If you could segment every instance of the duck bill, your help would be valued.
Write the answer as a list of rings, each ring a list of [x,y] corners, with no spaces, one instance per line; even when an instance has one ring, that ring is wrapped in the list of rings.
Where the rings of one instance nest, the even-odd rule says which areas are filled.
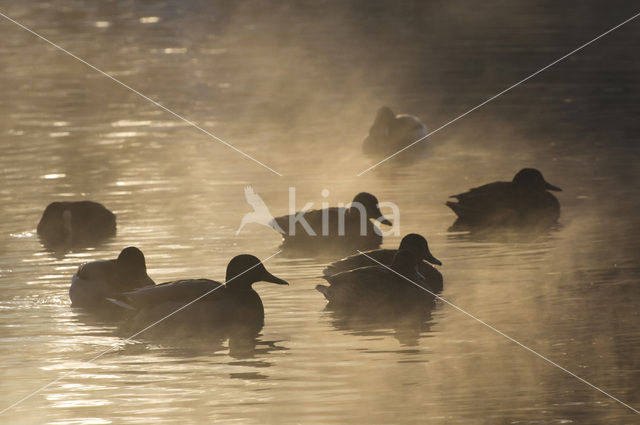
[[[562,189],[547,182],[545,182],[545,188],[546,190],[557,191],[562,191]]]
[[[376,220],[382,224],[389,226],[393,226],[393,223],[389,220],[383,216],[382,215]]]
[[[289,283],[288,282],[273,275],[272,274],[267,272],[266,276],[262,279],[263,281],[277,284],[282,285],[289,285]]]
[[[439,260],[429,252],[428,251],[424,259],[425,260],[430,263],[433,264],[441,266],[442,264],[443,263]]]

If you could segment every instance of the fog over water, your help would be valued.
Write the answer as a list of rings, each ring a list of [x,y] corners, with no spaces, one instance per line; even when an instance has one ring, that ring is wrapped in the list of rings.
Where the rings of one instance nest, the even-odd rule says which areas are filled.
[[[433,130],[635,14],[639,6],[628,1],[516,1],[332,2],[130,1],[30,1],[1,3],[1,12],[212,133],[282,174],[276,175],[0,16],[0,47],[0,205],[0,410],[71,370],[76,371],[1,415],[0,423],[95,424],[236,422],[245,424],[412,423],[463,424],[525,423],[632,424],[638,414],[439,300],[428,318],[412,324],[348,321],[325,309],[326,301],[315,289],[325,264],[338,258],[278,255],[266,262],[267,269],[290,282],[288,287],[256,283],[265,307],[265,326],[256,340],[126,340],[116,328],[69,306],[70,277],[82,262],[116,257],[122,248],[135,244],[146,254],[149,275],[157,282],[201,276],[222,281],[229,258],[245,252],[265,259],[277,251],[282,238],[271,229],[250,223],[236,236],[243,215],[251,210],[243,190],[250,185],[276,216],[289,213],[289,187],[296,187],[296,206],[347,203],[361,190],[399,206],[399,232],[424,234],[445,278],[442,297],[636,409],[640,409],[640,263],[639,185],[640,19],[631,22],[430,137],[425,159],[410,150],[358,177],[378,160],[362,155],[361,145],[380,105],[417,116]],[[495,180],[509,180],[523,167],[536,167],[557,187],[562,210],[558,228],[536,237],[478,237],[446,231],[456,217],[444,204],[449,196]],[[118,236],[96,247],[56,253],[44,249],[34,232],[43,210],[52,200],[98,200],[118,215]],[[382,246],[396,248],[402,236],[389,236]],[[118,347],[94,362],[82,363],[114,345]]]

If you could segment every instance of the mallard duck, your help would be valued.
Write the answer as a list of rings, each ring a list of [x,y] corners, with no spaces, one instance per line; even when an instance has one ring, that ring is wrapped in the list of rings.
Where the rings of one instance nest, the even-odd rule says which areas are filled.
[[[561,191],[561,189],[546,182],[539,170],[526,168],[519,171],[511,182],[495,182],[471,189],[467,192],[451,196],[458,201],[445,203],[459,216],[451,230],[460,230],[490,227],[505,227],[525,229],[536,228],[547,228],[557,223],[560,213],[560,206],[558,200],[549,191]]]
[[[389,107],[383,106],[378,111],[374,122],[370,129],[368,134],[363,143],[363,150],[365,154],[384,155],[390,155],[427,136],[427,127],[414,116],[405,114],[399,115],[395,115]]]
[[[416,267],[421,260],[408,250],[400,250],[395,254],[391,266],[382,266],[378,265],[359,268],[323,277],[330,285],[317,285],[316,289],[323,294],[331,306],[359,310],[364,309],[393,310],[397,309],[404,310],[425,306],[424,301],[433,299],[432,295],[417,284],[423,277],[417,271]]]
[[[225,284],[209,279],[187,279],[163,283],[152,287],[142,288],[124,293],[110,301],[135,313],[130,322],[130,328],[138,330],[167,317],[164,324],[171,327],[178,327],[190,331],[196,331],[200,329],[213,329],[224,330],[231,326],[249,327],[258,330],[262,328],[264,321],[264,308],[260,297],[251,284],[262,281],[288,286],[287,282],[269,273],[259,259],[252,255],[243,254],[235,257],[227,265]]]
[[[91,262],[81,265],[73,276],[69,294],[73,307],[81,307],[91,309],[101,308],[109,306],[106,299],[123,292],[154,285],[154,281],[147,275],[145,258],[142,252],[136,247],[127,247],[121,251],[117,259]]]
[[[362,192],[355,196],[349,208],[335,207],[319,210],[313,210],[275,218],[271,222],[272,227],[282,233],[284,240],[283,247],[288,248],[293,247],[314,250],[321,250],[334,249],[340,252],[352,252],[358,249],[374,249],[379,247],[382,242],[382,233],[370,220],[375,220],[383,224],[391,226],[391,222],[382,215],[379,208],[377,198],[370,193]]]
[[[116,231],[116,216],[101,204],[91,201],[65,202],[52,202],[46,208],[37,227],[37,233],[45,244],[56,246],[62,245],[69,246],[77,246],[90,245],[115,235]]]
[[[391,265],[395,254],[400,250],[406,250],[410,251],[418,258],[425,261],[419,261],[417,267],[417,271],[425,278],[416,282],[420,285],[432,291],[440,292],[443,288],[443,278],[441,273],[434,267],[427,263],[442,265],[441,261],[434,257],[429,249],[427,240],[421,235],[412,233],[403,237],[398,249],[383,249],[371,250],[360,254],[356,254],[332,263],[323,270],[323,274],[327,276],[362,267],[377,265],[381,263],[385,265]]]

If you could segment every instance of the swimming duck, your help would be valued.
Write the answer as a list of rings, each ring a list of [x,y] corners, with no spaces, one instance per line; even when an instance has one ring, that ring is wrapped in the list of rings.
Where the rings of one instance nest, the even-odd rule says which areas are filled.
[[[284,239],[283,248],[297,247],[307,250],[323,250],[332,249],[349,252],[358,249],[376,249],[382,244],[382,233],[370,220],[375,220],[391,227],[391,222],[383,216],[379,208],[377,198],[370,193],[362,192],[355,196],[349,208],[335,207],[319,210],[313,210],[274,218],[270,223],[272,227],[282,233]]]
[[[395,115],[389,107],[383,106],[378,111],[374,122],[370,129],[368,134],[363,143],[363,150],[365,154],[386,155],[390,155],[424,137],[428,134],[426,126],[414,116],[405,114],[399,115]]]
[[[560,206],[558,200],[549,191],[561,191],[561,189],[545,181],[540,171],[530,168],[524,168],[517,173],[511,182],[495,182],[471,189],[467,192],[451,196],[459,201],[445,203],[459,216],[450,230],[463,230],[476,228],[497,227],[507,227],[524,229],[539,228],[548,228],[557,222],[560,214]]]
[[[69,294],[73,307],[80,307],[92,309],[97,309],[110,306],[106,299],[122,292],[142,287],[155,286],[154,281],[147,275],[145,258],[142,252],[136,247],[127,247],[121,251],[116,260],[94,261],[81,265],[73,276]]]
[[[76,246],[91,245],[116,234],[116,216],[101,204],[91,201],[66,201],[50,203],[46,208],[37,227],[37,233],[46,245],[59,245]]]
[[[222,330],[231,326],[249,327],[258,330],[262,328],[264,321],[264,308],[260,297],[251,284],[262,281],[288,286],[287,282],[269,273],[259,259],[251,255],[243,254],[234,257],[227,265],[225,284],[209,279],[190,279],[168,282],[123,293],[111,301],[136,313],[129,324],[131,328],[139,330],[150,324],[171,315],[164,324],[174,328],[179,327],[191,331],[210,328]],[[186,305],[194,301],[192,305]]]
[[[427,304],[421,302],[434,297],[416,283],[425,278],[417,272],[417,266],[421,260],[408,250],[399,250],[395,255],[391,265],[387,267],[378,265],[359,268],[323,277],[330,285],[317,285],[316,289],[323,294],[331,306],[359,310],[377,309],[379,311],[400,310],[409,310],[415,307],[423,307]]]
[[[432,255],[429,249],[427,241],[422,235],[412,233],[404,236],[398,249],[380,249],[367,251],[362,254],[356,254],[332,263],[323,270],[323,274],[327,276],[362,267],[377,265],[376,261],[385,265],[391,265],[394,257],[397,252],[401,250],[407,250],[412,252],[414,256],[422,261],[418,261],[417,270],[424,278],[416,282],[428,290],[439,292],[443,290],[443,278],[441,273],[435,268],[427,263],[442,265],[442,262]]]

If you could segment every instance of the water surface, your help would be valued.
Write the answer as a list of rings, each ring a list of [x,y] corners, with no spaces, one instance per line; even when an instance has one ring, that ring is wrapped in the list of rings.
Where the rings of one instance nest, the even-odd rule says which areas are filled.
[[[74,369],[78,369],[2,415],[3,424],[200,423],[506,423],[635,423],[635,413],[441,301],[416,330],[380,323],[345,323],[325,308],[324,298],[313,289],[328,258],[293,258],[280,254],[267,262],[268,269],[292,283],[288,288],[256,284],[266,309],[266,325],[255,341],[193,341],[172,343],[124,339],[114,327],[70,308],[67,293],[71,275],[81,262],[114,257],[125,246],[136,245],[146,253],[150,276],[158,282],[190,277],[223,278],[228,259],[242,252],[266,258],[277,251],[281,240],[273,230],[253,224],[234,234],[248,210],[243,187],[251,185],[276,215],[288,213],[288,187],[296,187],[296,205],[347,202],[363,189],[400,206],[400,232],[426,234],[433,253],[444,262],[444,298],[635,408],[640,407],[639,227],[635,211],[640,205],[638,178],[639,23],[633,22],[432,137],[428,159],[405,165],[404,159],[357,177],[373,160],[360,155],[360,144],[379,105],[420,116],[432,130],[637,12],[626,2],[589,2],[578,9],[549,2],[504,2],[495,0],[472,9],[464,2],[426,2],[399,7],[392,2],[303,3],[145,2],[32,1],[3,5],[1,11],[284,174],[277,176],[7,21],[0,18],[1,101],[0,106],[1,179],[0,262],[0,409]],[[443,205],[448,196],[489,181],[508,180],[523,166],[539,167],[549,181],[563,188],[561,228],[533,239],[490,240],[446,232],[455,216]],[[51,200],[84,199],[99,200],[118,215],[118,236],[97,247],[56,254],[45,250],[33,233],[42,211]],[[84,362],[113,346],[118,347],[94,362]],[[390,236],[384,246],[396,247],[401,236]]]

